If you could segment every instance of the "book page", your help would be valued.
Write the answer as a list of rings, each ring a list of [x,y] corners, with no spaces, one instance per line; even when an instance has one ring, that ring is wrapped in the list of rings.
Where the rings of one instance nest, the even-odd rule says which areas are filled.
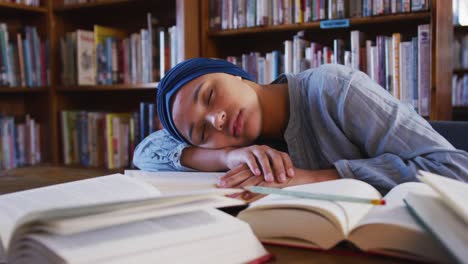
[[[317,212],[323,215],[333,222],[342,235],[346,236],[351,229],[355,226],[362,217],[364,217],[373,206],[369,204],[335,201],[327,201],[299,198],[280,195],[272,194],[252,203],[246,211],[251,211],[253,214],[255,210],[264,210],[270,208],[278,208],[303,209]],[[287,190],[308,192],[316,194],[325,193],[323,194],[341,195],[364,198],[377,199],[381,198],[380,193],[370,185],[364,182],[352,179],[339,179],[341,180],[328,181],[283,188]]]
[[[406,202],[416,218],[421,222],[428,232],[432,234],[434,238],[442,242],[448,252],[452,253],[456,260],[448,258],[441,258],[442,262],[459,263],[465,263],[468,259],[468,229],[466,224],[460,217],[444,204],[440,197],[410,193],[405,198]]]
[[[97,204],[107,202],[114,202],[123,201],[131,199],[139,199],[159,196],[160,192],[157,189],[146,183],[121,174],[112,175],[77,181],[13,193],[0,196],[0,236],[3,247],[7,251],[10,238],[18,221],[27,214],[32,212],[60,208]]]
[[[441,176],[431,173],[424,171],[417,172],[423,177],[418,177],[421,181],[427,184],[431,187],[440,195],[442,200],[456,213],[468,224],[468,204],[466,203],[468,190],[468,184],[460,181]]]
[[[386,206],[377,206],[373,207],[362,221],[361,220],[355,228],[369,224],[391,224],[399,226],[403,226],[408,229],[421,230],[421,229],[408,212],[404,203],[403,199],[408,192],[425,193],[431,192],[430,188],[424,184],[416,182],[407,182],[399,185],[391,190],[384,198],[386,202]]]
[[[127,175],[147,182],[156,187],[163,195],[174,193],[185,192],[190,191],[212,189],[216,189],[216,185],[219,177],[223,176],[226,173],[208,172],[150,172],[138,170],[125,170],[125,175]]]
[[[419,225],[413,218],[408,211],[402,199],[410,192],[430,195],[433,191],[426,184],[415,182],[407,182],[399,185],[392,189],[384,198],[386,201],[386,206],[376,206],[362,220],[349,236],[349,240],[364,251],[370,251],[383,254],[389,254],[398,255],[402,257],[422,260],[439,262],[444,259],[444,253],[439,243],[431,238]]]
[[[201,210],[154,218],[96,230],[92,232],[85,232],[71,235],[57,236],[42,234],[31,235],[30,238],[44,245],[68,263],[140,263],[144,260],[156,260],[162,263],[168,263],[179,259],[178,263],[201,263],[218,262],[223,257],[240,263],[266,254],[264,248],[252,234],[248,225],[231,216],[214,209]]]

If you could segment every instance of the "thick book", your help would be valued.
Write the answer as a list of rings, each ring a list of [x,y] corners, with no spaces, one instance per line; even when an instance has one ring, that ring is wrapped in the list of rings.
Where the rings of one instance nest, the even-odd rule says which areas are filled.
[[[228,190],[222,190],[162,195],[157,189],[143,181],[119,174],[106,176],[24,191],[0,196],[0,262],[5,261],[9,263],[152,263],[156,260],[162,263],[217,263],[220,256],[232,263],[241,263],[259,259],[267,259],[269,255],[253,234],[249,226],[241,221],[213,208],[238,205],[241,201],[219,195],[232,192]]]
[[[239,214],[238,218],[249,223],[256,234],[262,242],[282,245],[325,250],[331,249],[342,241],[348,241],[366,253],[379,254],[424,261],[445,262],[449,256],[445,249],[422,228],[411,216],[402,200],[409,191],[417,193],[422,189],[428,188],[425,184],[412,182],[399,185],[383,197],[386,201],[386,206],[374,206],[367,204],[336,201],[326,201],[298,198],[273,194],[262,198],[250,204],[248,208]],[[352,179],[341,179],[339,180],[289,187],[284,189],[315,193],[321,193],[377,199],[382,198],[381,194],[372,186],[364,182]]]

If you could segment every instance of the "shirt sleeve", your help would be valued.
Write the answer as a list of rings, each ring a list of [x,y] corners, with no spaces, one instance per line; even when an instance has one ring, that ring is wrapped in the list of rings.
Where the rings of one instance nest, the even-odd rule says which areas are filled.
[[[182,151],[190,145],[175,139],[164,129],[152,133],[136,146],[134,153],[133,160],[133,165],[142,170],[149,171],[194,171],[193,169],[183,166],[180,162]]]
[[[365,158],[356,160],[338,160],[334,164],[340,175],[345,178],[354,178],[365,181],[385,192],[400,183],[411,181],[417,181],[416,174],[417,170],[425,170],[448,177],[464,181],[468,181],[468,156],[467,152],[455,149],[450,143],[433,129],[427,121],[415,112],[412,106],[401,103],[365,74],[355,70],[346,86],[341,86],[340,91],[336,93],[335,102],[333,110],[337,124],[349,140],[359,148]]]

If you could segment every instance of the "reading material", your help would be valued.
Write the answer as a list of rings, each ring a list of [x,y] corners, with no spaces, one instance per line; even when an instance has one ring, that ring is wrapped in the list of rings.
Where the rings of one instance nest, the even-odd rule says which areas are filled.
[[[152,263],[156,259],[164,263],[205,263],[216,262],[221,256],[235,263],[248,261],[267,256],[267,252],[255,237],[247,224],[211,207],[220,207],[238,205],[243,202],[218,195],[222,190],[207,192],[202,191],[162,196],[158,190],[149,184],[120,174],[101,177],[8,194],[0,196],[0,259],[9,263]]]
[[[468,226],[468,184],[452,179],[440,176],[439,175],[424,171],[419,171],[418,179],[422,182],[426,183],[430,187],[439,194],[442,201],[464,220],[464,221]]]
[[[448,259],[444,262],[454,262],[463,263],[468,261],[468,208],[466,204],[468,200],[468,184],[455,180],[420,170],[418,178],[432,188],[423,194],[409,193],[404,200],[409,210],[418,222],[431,234],[442,243],[445,247],[452,255],[454,259]]]
[[[157,188],[164,195],[182,192],[206,190],[214,190],[218,189],[216,186],[219,177],[223,176],[226,173],[204,172],[154,172],[150,172],[138,170],[125,170],[125,175],[147,182]]]
[[[386,206],[371,206],[373,205],[338,201],[324,201],[298,198],[273,194],[269,195],[254,202],[237,217],[249,223],[257,236],[264,242],[275,244],[325,249],[330,249],[341,241],[346,240],[354,244],[363,251],[402,257],[411,259],[444,262],[449,255],[441,245],[419,226],[406,209],[403,199],[409,191],[417,193],[423,192],[429,188],[424,183],[403,183],[390,191],[384,198],[386,202]],[[325,193],[333,195],[342,195],[375,199],[382,199],[380,193],[372,186],[364,182],[351,179],[339,179],[341,180],[330,181],[283,188],[287,190],[317,193]]]

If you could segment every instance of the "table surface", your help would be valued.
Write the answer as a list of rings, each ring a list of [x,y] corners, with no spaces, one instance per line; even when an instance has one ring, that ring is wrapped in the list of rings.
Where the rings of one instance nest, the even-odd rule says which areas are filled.
[[[115,173],[123,173],[123,170],[117,170],[111,171],[103,169],[97,169],[78,167],[40,166],[20,168],[14,170],[0,171],[0,194],[2,194],[61,183],[78,180]],[[380,256],[360,254],[355,252],[340,251],[340,253],[333,251],[320,251],[270,245],[266,245],[267,250],[275,255],[275,259],[271,263],[289,263],[293,264],[308,263],[323,263],[327,264],[338,263],[354,263],[358,264],[377,263],[412,263],[410,261]]]

